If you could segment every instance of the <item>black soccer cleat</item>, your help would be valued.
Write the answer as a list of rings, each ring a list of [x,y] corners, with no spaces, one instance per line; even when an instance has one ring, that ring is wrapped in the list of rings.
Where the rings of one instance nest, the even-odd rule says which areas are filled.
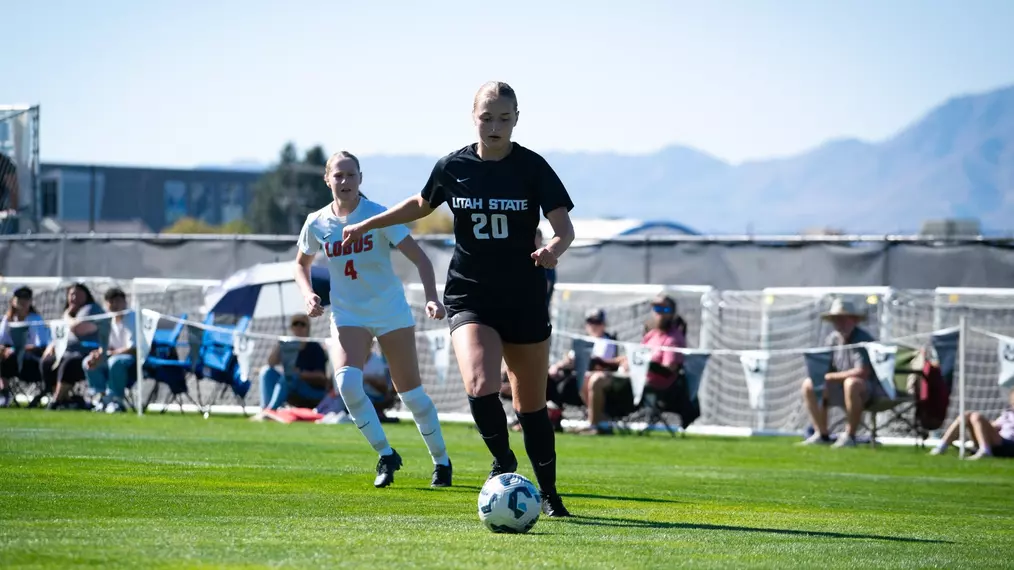
[[[453,469],[450,460],[448,460],[448,465],[435,464],[430,487],[439,488],[448,487],[452,486],[452,477]]]
[[[518,462],[514,453],[510,452],[509,460],[505,462],[501,463],[498,459],[494,459],[489,475],[487,480],[491,479],[500,475],[507,473],[515,473],[518,468]]]
[[[542,494],[542,500],[541,505],[543,513],[551,518],[568,517],[572,516],[563,504],[562,499],[557,493],[548,494],[539,492]]]
[[[402,465],[402,459],[396,451],[392,450],[392,454],[380,457],[376,468],[377,476],[374,482],[374,487],[381,488],[390,485],[394,480],[394,472],[400,469]]]

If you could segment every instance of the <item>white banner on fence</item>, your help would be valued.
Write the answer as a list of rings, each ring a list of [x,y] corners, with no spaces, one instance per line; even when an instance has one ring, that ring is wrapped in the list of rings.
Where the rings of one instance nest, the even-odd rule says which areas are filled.
[[[998,381],[999,385],[1010,389],[1014,389],[1014,338],[1008,337],[999,337],[998,342],[999,376]]]
[[[633,343],[625,343],[625,351],[628,356],[628,368],[633,396],[634,404],[639,406],[643,396],[653,349],[652,348]]]
[[[425,332],[428,342],[429,349],[431,352],[436,372],[437,384],[442,385],[446,383],[449,369],[449,357],[451,341],[450,333],[449,329],[443,328],[431,330]]]
[[[150,353],[160,318],[159,313],[148,309],[142,309],[141,314],[141,336],[137,344],[139,360],[143,363]]]
[[[770,355],[767,351],[749,351],[744,353],[739,357],[743,368],[748,392],[749,404],[752,409],[761,409],[763,405],[763,392],[766,380]]]
[[[246,335],[238,333],[234,333],[234,348],[238,366],[241,374],[241,379],[249,381],[251,378],[251,370],[252,360],[255,349],[256,341],[252,338]]]
[[[302,342],[298,340],[281,340],[279,343],[279,356],[284,374],[287,378],[296,374],[295,370]]]
[[[874,342],[870,342],[866,346],[874,372],[884,391],[888,397],[892,400],[896,398],[897,394],[896,386],[894,380],[896,366],[897,346],[891,346]]]
[[[68,347],[69,337],[69,329],[66,320],[59,320],[51,322],[51,338],[53,339],[54,353],[54,361],[53,368],[55,369],[59,364]]]

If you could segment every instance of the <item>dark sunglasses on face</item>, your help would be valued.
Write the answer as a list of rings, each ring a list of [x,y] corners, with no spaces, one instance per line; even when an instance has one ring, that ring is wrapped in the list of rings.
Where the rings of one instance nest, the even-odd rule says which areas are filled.
[[[306,327],[309,325],[304,321],[293,321],[290,326],[294,328],[299,327]]]
[[[671,306],[660,304],[653,304],[652,309],[655,313],[662,314],[669,314],[673,312],[673,310]]]

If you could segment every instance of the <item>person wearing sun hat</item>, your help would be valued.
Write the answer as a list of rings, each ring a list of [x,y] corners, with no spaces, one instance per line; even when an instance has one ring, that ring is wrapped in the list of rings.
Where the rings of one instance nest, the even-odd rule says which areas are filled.
[[[821,319],[831,323],[834,329],[826,338],[822,346],[832,348],[831,370],[824,375],[823,400],[818,401],[813,379],[807,377],[802,383],[802,396],[814,428],[814,434],[802,443],[809,445],[832,443],[828,431],[827,407],[841,407],[846,410],[847,422],[846,433],[839,436],[833,447],[855,447],[855,435],[864,409],[876,399],[886,396],[875,376],[866,349],[860,344],[874,341],[873,336],[859,324],[866,320],[865,312],[857,308],[853,301],[837,298],[832,301],[828,311],[821,315]]]

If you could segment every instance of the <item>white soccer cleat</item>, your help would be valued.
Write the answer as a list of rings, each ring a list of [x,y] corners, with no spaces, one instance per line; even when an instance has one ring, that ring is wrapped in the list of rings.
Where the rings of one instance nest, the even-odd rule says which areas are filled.
[[[810,437],[805,440],[801,442],[801,445],[828,445],[831,443],[829,439],[825,439],[819,432],[814,432]]]
[[[856,447],[856,442],[854,438],[845,434],[840,435],[832,446],[834,448],[843,448]]]

